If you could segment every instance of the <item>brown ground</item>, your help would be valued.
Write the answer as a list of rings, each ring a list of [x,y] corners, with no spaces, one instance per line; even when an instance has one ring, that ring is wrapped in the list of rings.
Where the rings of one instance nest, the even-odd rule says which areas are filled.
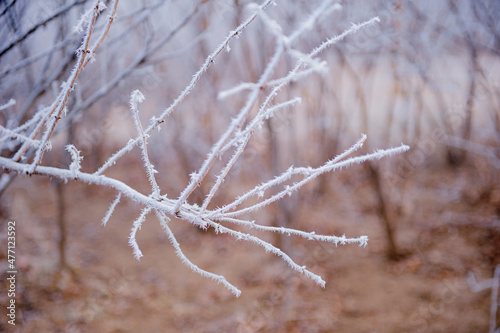
[[[322,276],[327,282],[325,290],[288,268],[280,259],[251,244],[238,242],[210,231],[199,231],[180,221],[171,222],[183,250],[200,267],[222,274],[243,291],[241,297],[236,298],[222,286],[194,274],[180,263],[155,219],[149,217],[137,237],[144,255],[140,262],[135,260],[127,243],[129,231],[140,207],[127,200],[122,201],[106,228],[99,225],[114,195],[111,191],[72,182],[64,186],[68,235],[67,255],[79,282],[74,282],[67,270],[58,278],[57,217],[55,189],[53,182],[40,178],[18,178],[4,201],[17,224],[18,304],[18,332],[344,332],[488,332],[490,291],[472,292],[464,279],[471,270],[479,281],[491,277],[495,265],[499,264],[500,232],[498,225],[487,226],[481,216],[499,218],[500,189],[487,166],[470,165],[456,170],[429,165],[412,171],[400,192],[391,192],[392,201],[400,205],[397,221],[397,240],[406,257],[396,262],[385,259],[385,240],[382,224],[372,208],[373,194],[367,178],[357,169],[330,177],[328,191],[324,196],[304,199],[297,211],[296,227],[321,233],[354,236],[364,234],[369,236],[368,247],[328,245],[291,237],[286,250],[294,260]],[[25,190],[22,186],[32,186],[33,182],[45,191]],[[259,215],[264,222],[271,213]],[[263,235],[264,239],[275,240],[273,235]],[[6,297],[2,291],[2,305]],[[6,326],[3,314],[1,324]]]

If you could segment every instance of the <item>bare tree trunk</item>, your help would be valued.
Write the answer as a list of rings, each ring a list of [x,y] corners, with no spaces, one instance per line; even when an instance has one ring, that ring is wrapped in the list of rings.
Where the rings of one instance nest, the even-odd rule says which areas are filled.
[[[387,244],[386,254],[389,259],[394,260],[398,260],[401,256],[401,254],[396,243],[395,236],[395,230],[394,226],[389,209],[390,209],[386,199],[381,185],[380,178],[381,177],[377,167],[370,162],[366,162],[366,167],[369,173],[370,179],[375,191],[374,192],[377,197],[377,212],[383,223],[386,236]]]
[[[321,84],[321,92],[322,96],[331,96],[333,100],[334,106],[328,105],[328,100],[325,104],[324,100],[319,107],[321,112],[320,119],[327,119],[327,113],[334,108],[337,114],[334,133],[332,134],[329,128],[323,127],[320,128],[320,137],[319,141],[322,146],[322,160],[326,160],[334,158],[338,151],[338,147],[341,135],[343,118],[342,117],[342,110],[339,99],[336,93],[333,89],[328,89],[327,84],[322,81]],[[327,192],[330,174],[326,173],[318,177],[314,191],[315,197],[323,197]]]
[[[478,67],[477,51],[474,45],[472,45],[472,41],[468,43],[470,53],[471,63],[472,70],[470,74],[470,78],[469,89],[466,103],[465,118],[463,132],[462,136],[464,140],[470,140],[471,135],[472,123],[472,114],[474,106],[474,101],[476,93],[476,86],[477,88],[476,79],[476,75]],[[466,150],[461,150],[461,154],[459,162],[462,163],[466,158]]]
[[[374,193],[377,198],[377,211],[383,222],[387,243],[387,257],[392,260],[397,260],[400,256],[395,239],[395,232],[389,211],[389,203],[386,199],[381,184],[380,179],[381,177],[376,167],[371,162],[367,161],[365,165],[368,171]],[[368,126],[369,122],[368,115],[368,106],[362,84],[361,79],[354,69],[351,67],[345,58],[343,58],[343,63],[352,75],[356,85],[357,97],[359,98],[361,111],[361,124],[362,132],[368,134]],[[344,55],[341,52],[342,58]]]
[[[276,136],[273,130],[271,119],[265,120],[269,133],[270,155],[271,170],[274,175],[279,174],[280,157],[279,155],[278,144]],[[276,215],[274,221],[275,226],[282,227],[290,227],[293,223],[293,216],[291,207],[283,199],[277,201],[277,208]],[[275,233],[275,244],[281,249],[287,251],[290,247],[290,238],[280,233]]]
[[[71,277],[75,281],[79,281],[78,276],[75,270],[68,262],[66,254],[67,246],[67,237],[66,210],[66,204],[64,198],[64,186],[63,182],[58,180],[56,184],[57,204],[57,212],[58,210],[57,222],[59,233],[58,247],[59,259],[59,271],[55,278],[60,278],[63,272],[65,271],[69,272]]]

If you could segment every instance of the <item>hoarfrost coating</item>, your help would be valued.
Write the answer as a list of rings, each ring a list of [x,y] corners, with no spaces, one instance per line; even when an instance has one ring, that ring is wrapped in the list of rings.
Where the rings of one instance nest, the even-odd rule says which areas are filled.
[[[324,1],[291,33],[286,36],[279,24],[265,9],[275,1],[263,1],[259,6],[253,5],[246,7],[252,13],[236,29],[232,30],[206,59],[187,85],[168,107],[151,117],[147,128],[142,125],[139,104],[145,102],[146,96],[137,88],[130,94],[129,105],[137,135],[112,155],[94,173],[82,171],[82,156],[78,146],[70,142],[65,146],[72,160],[68,168],[43,165],[43,155],[51,146],[55,129],[67,115],[67,104],[81,74],[90,62],[95,64],[95,55],[117,18],[118,1],[112,2],[108,9],[98,0],[86,12],[75,27],[75,31],[84,34],[76,51],[76,61],[68,77],[62,84],[57,96],[50,106],[42,107],[21,125],[1,127],[2,143],[15,140],[13,157],[0,157],[0,166],[11,173],[3,175],[0,184],[5,189],[14,173],[55,177],[65,181],[69,179],[114,189],[118,193],[102,220],[102,224],[106,225],[124,195],[141,205],[141,212],[132,224],[128,239],[134,256],[138,261],[143,255],[136,237],[150,213],[154,213],[180,260],[194,272],[221,284],[238,297],[242,292],[222,276],[201,269],[185,256],[169,224],[171,217],[176,217],[202,229],[213,228],[217,234],[227,234],[238,240],[248,241],[279,257],[293,269],[324,287],[325,281],[306,267],[298,264],[284,251],[259,237],[236,228],[242,226],[248,229],[298,236],[308,240],[330,242],[336,245],[355,244],[366,247],[368,236],[349,238],[345,236],[324,235],[283,227],[268,226],[247,220],[245,216],[285,197],[291,195],[306,184],[324,173],[335,171],[357,164],[405,152],[410,148],[403,144],[395,148],[383,149],[353,157],[349,157],[362,147],[367,137],[363,134],[359,140],[343,153],[317,167],[290,167],[284,172],[272,179],[263,182],[219,208],[210,208],[210,204],[236,163],[241,157],[252,137],[261,128],[263,123],[285,109],[294,107],[303,101],[299,95],[280,102],[277,97],[284,87],[294,82],[307,79],[313,73],[324,74],[328,64],[317,56],[350,35],[381,21],[376,17],[352,25],[340,34],[326,39],[307,53],[294,48],[296,41],[311,31],[318,22],[334,12],[342,10],[341,6],[330,1]],[[198,170],[192,173],[188,183],[177,197],[162,192],[155,175],[166,170],[158,170],[153,166],[148,149],[148,140],[155,134],[154,129],[160,127],[193,90],[201,78],[223,50],[231,52],[229,44],[259,17],[266,30],[274,39],[274,52],[268,59],[256,82],[244,82],[217,94],[220,100],[237,93],[248,92],[246,100],[228,124],[227,128],[215,142]],[[104,175],[105,171],[138,145],[140,149],[143,164],[151,189],[150,195],[143,193],[121,180]],[[215,172],[213,164],[225,154],[230,154],[228,161],[222,167],[201,206],[189,202],[190,196],[205,180],[206,176]],[[139,64],[161,47],[162,41],[151,46],[150,35],[146,40],[146,49],[140,52],[133,64]],[[89,99],[87,105],[130,74],[131,68],[127,68]],[[275,77],[279,67],[287,57],[296,63],[283,77]],[[96,23],[98,16],[107,11],[111,11],[106,24],[99,27]],[[186,18],[172,31],[177,31],[199,10],[200,2]],[[13,106],[15,102],[11,100],[0,107],[5,109]],[[91,43],[92,37],[98,30],[101,34]],[[84,113],[85,108],[81,106],[75,109]],[[161,41],[168,40],[171,35],[167,35]],[[250,198],[258,201],[248,204]],[[298,177],[292,184],[286,183]]]

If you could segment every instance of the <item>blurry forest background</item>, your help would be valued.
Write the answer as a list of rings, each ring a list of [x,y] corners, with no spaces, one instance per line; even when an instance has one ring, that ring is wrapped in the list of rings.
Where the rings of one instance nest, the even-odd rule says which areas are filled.
[[[329,72],[292,83],[282,94],[284,100],[300,95],[302,104],[276,114],[252,139],[215,202],[220,205],[254,185],[280,173],[290,166],[318,166],[348,148],[363,133],[368,135],[365,152],[405,143],[412,147],[408,153],[325,175],[295,195],[253,215],[262,224],[291,227],[324,234],[370,237],[367,248],[326,244],[277,235],[261,235],[327,281],[325,290],[288,268],[281,260],[252,245],[171,221],[185,252],[201,267],[223,274],[243,289],[239,299],[220,286],[193,273],[179,262],[155,220],[145,224],[138,237],[145,257],[136,262],[126,241],[137,210],[136,204],[124,199],[105,228],[100,223],[114,197],[113,191],[86,184],[1,172],[1,244],[5,244],[7,220],[17,221],[17,332],[32,332],[494,332],[500,323],[492,277],[500,259],[500,1],[491,0],[421,1],[355,0],[341,1],[342,9],[322,18],[297,46],[306,53],[326,38],[337,35],[354,23],[379,15],[380,23],[358,32],[322,54]],[[118,7],[118,17],[92,63],[82,73],[68,103],[68,110],[53,139],[53,149],[45,154],[43,165],[67,167],[71,161],[64,147],[70,141],[83,152],[83,170],[93,171],[136,134],[128,104],[131,90],[140,89],[146,97],[141,116],[145,120],[169,106],[223,38],[249,15],[248,1],[226,0],[184,1],[121,1]],[[40,106],[50,104],[72,68],[81,36],[71,31],[82,12],[92,4],[85,0],[21,1],[7,0],[0,2],[0,105],[14,98],[17,103],[0,111],[0,125],[10,129],[24,123]],[[245,99],[244,92],[219,100],[218,93],[242,82],[255,82],[272,54],[275,41],[258,17],[215,61],[193,91],[164,124],[163,131],[150,138],[149,153],[160,174],[159,184],[176,198]],[[318,5],[318,1],[278,1],[264,11],[289,35]],[[148,192],[148,185],[138,150],[110,169],[109,174]],[[2,281],[6,281],[6,245],[0,248]],[[209,185],[198,188],[193,199],[201,204]],[[11,157],[12,145],[4,140],[0,156]],[[11,329],[2,314],[0,331]],[[96,27],[106,24],[106,14],[98,18]],[[1,305],[6,304],[6,292],[0,292]],[[285,74],[290,65],[285,62],[280,67]]]

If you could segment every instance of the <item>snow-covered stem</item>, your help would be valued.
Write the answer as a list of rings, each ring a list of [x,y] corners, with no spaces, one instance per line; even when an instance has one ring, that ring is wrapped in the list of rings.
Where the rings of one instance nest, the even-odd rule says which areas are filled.
[[[8,107],[12,106],[16,104],[16,100],[11,98],[7,103],[0,105],[0,111],[1,111],[8,108]]]
[[[217,178],[215,184],[211,188],[209,193],[206,197],[202,205],[201,214],[203,214],[207,207],[227,175],[238,159],[243,152],[243,147],[248,143],[249,137],[248,135],[240,144],[239,149],[238,148],[229,161],[223,169]]]
[[[253,89],[250,94],[245,105],[240,111],[237,117],[231,123],[226,131],[212,148],[207,158],[204,162],[200,170],[192,175],[191,180],[187,187],[183,190],[176,205],[176,211],[185,202],[194,189],[200,185],[204,178],[208,173],[215,160],[220,154],[221,151],[233,135],[238,128],[240,128],[258,97],[261,87],[264,87],[266,83],[270,78],[274,70],[286,48],[286,38],[278,39],[275,51],[255,86],[258,87]],[[317,48],[309,55],[311,58],[315,56],[325,48],[333,44],[348,35],[354,33],[364,26],[379,20],[377,17],[358,25],[354,25],[334,40],[329,40],[325,42]],[[264,113],[272,100],[283,87],[286,84],[292,79],[290,78],[274,88],[260,108],[259,114]],[[307,62],[303,60],[297,64],[295,69],[286,77],[291,77]],[[312,16],[320,15],[317,10]],[[297,38],[301,35],[297,33],[293,38]],[[298,29],[299,33],[307,29]]]
[[[225,216],[233,217],[241,215],[245,213],[257,210],[286,196],[291,196],[294,192],[304,185],[322,174],[340,169],[345,168],[354,164],[359,164],[370,160],[379,159],[385,156],[389,156],[407,151],[410,146],[402,145],[398,147],[385,150],[379,150],[373,153],[351,158],[342,162],[335,163],[332,161],[326,162],[323,166],[316,168],[290,168],[287,172],[283,174],[281,179],[284,181],[290,179],[292,175],[301,174],[305,176],[302,180],[290,186],[287,185],[283,190],[272,196],[254,205],[240,210],[228,213],[225,213]],[[210,215],[212,218],[217,211]],[[227,211],[227,205],[224,209],[224,211]]]
[[[364,27],[380,21],[378,17],[375,17],[359,24],[354,24],[348,29],[339,35],[323,42],[321,45],[314,49],[304,58],[299,59],[294,69],[289,72],[286,77],[283,78],[281,82],[272,89],[271,93],[269,93],[266,99],[262,104],[259,113],[266,109],[277,94],[285,85],[292,81],[299,71],[311,61],[307,59],[312,59],[328,47],[333,45],[345,38],[346,36],[351,35],[355,33]]]
[[[156,171],[150,161],[149,156],[147,150],[147,139],[149,135],[145,134],[140,120],[138,108],[138,104],[144,101],[145,97],[138,89],[132,92],[130,100],[130,107],[133,117],[136,128],[138,132],[142,139],[140,146],[145,169],[152,189],[152,194],[154,199],[159,199],[160,195],[160,189],[157,183],[155,176]]]
[[[206,226],[213,227],[217,234],[228,234],[232,236],[237,240],[243,240],[252,242],[264,248],[266,252],[270,252],[282,258],[290,267],[311,279],[318,284],[323,287],[325,286],[325,282],[319,275],[315,274],[308,270],[307,270],[305,266],[300,266],[293,261],[287,254],[280,249],[265,241],[264,241],[258,237],[245,233],[231,229],[209,219],[203,219]],[[188,211],[179,216],[186,218],[189,221],[195,221],[199,219],[199,215],[193,214],[193,211]],[[362,236],[362,242],[365,243],[367,239],[366,236]],[[347,240],[344,235],[342,238]]]
[[[129,237],[129,244],[132,248],[134,257],[138,260],[140,260],[140,259],[143,255],[138,245],[136,238],[137,231],[141,229],[142,224],[145,220],[147,215],[151,212],[152,208],[148,207],[143,209],[140,215],[134,222]]]
[[[281,89],[294,80],[300,75],[301,71],[304,67],[312,64],[311,68],[315,68],[321,72],[324,68],[324,65],[318,65],[314,58],[328,47],[333,45],[345,38],[347,36],[355,33],[364,27],[380,21],[378,17],[376,17],[358,24],[354,24],[348,29],[339,35],[323,42],[321,45],[314,49],[308,54],[299,58],[294,68],[284,77],[278,80],[272,80],[274,87],[260,107],[258,114],[264,113],[270,106],[271,101],[273,100]],[[248,133],[254,130],[255,126],[261,122],[256,117],[245,129],[243,133],[247,132]],[[221,153],[233,145],[237,137],[236,137],[231,140],[223,147],[221,149]],[[253,91],[258,91],[263,85],[258,83],[254,85]],[[297,31],[304,31],[300,29]],[[295,54],[297,53],[293,52],[291,53]]]
[[[300,36],[309,30],[311,30],[318,21],[321,16],[325,16],[329,15],[333,11],[338,11],[343,7],[337,3],[332,5],[333,1],[328,0],[320,4],[316,10],[308,17],[306,21],[301,24],[298,29],[291,34],[286,40],[289,45],[293,44]]]
[[[203,214],[208,205],[214,196],[216,192],[222,183],[229,172],[243,152],[253,132],[247,132],[246,135],[240,137],[237,148],[233,155],[221,172],[217,178],[216,182],[211,188],[209,193],[203,203],[201,212]],[[266,113],[260,115],[259,119],[261,122],[264,118],[267,119],[272,117],[275,111],[288,107],[300,102],[302,100],[297,97],[291,100],[281,103],[272,107],[268,109]]]
[[[22,142],[25,142],[34,147],[38,147],[40,145],[40,141],[38,140],[34,140],[22,134],[16,132],[12,130],[6,128],[0,125],[0,132],[2,133],[2,137],[0,137],[0,142],[3,142],[11,138],[17,139],[18,140]]]
[[[364,247],[367,246],[368,236],[363,235],[355,238],[346,238],[345,235],[341,236],[323,235],[317,234],[313,231],[311,232],[307,232],[295,229],[284,227],[277,227],[262,225],[258,224],[253,221],[247,221],[239,219],[228,217],[222,217],[216,220],[231,223],[237,225],[241,225],[253,229],[261,231],[267,231],[279,233],[283,235],[291,236],[292,235],[301,237],[308,240],[322,241],[332,243],[336,245],[341,244],[341,245],[350,244],[357,244]]]
[[[113,0],[111,3],[111,7],[113,8],[113,12],[107,17],[107,23],[100,35],[94,43],[90,48],[90,55],[85,62],[84,67],[91,61],[95,60],[95,55],[97,51],[103,42],[107,35],[113,23],[117,18],[116,11],[117,13],[118,4],[119,0]],[[106,7],[103,3],[99,3],[99,11],[103,11]],[[101,4],[104,6],[102,8]]]
[[[219,155],[223,154],[229,149],[233,146],[237,146],[237,149],[242,149],[246,146],[240,146],[238,142],[242,141],[242,138],[250,137],[255,131],[257,127],[258,128],[262,125],[264,120],[267,119],[272,118],[275,112],[282,109],[296,104],[301,103],[302,99],[298,97],[293,98],[293,99],[267,108],[258,113],[256,117],[249,123],[243,131],[239,131],[232,139],[227,142],[225,146],[221,148]]]
[[[35,153],[29,172],[33,173],[36,167],[40,162],[49,140],[53,133],[58,122],[62,117],[63,112],[66,113],[66,104],[69,98],[70,93],[74,88],[77,79],[89,61],[87,54],[93,57],[95,50],[99,47],[100,43],[96,44],[93,50],[89,50],[89,45],[97,17],[100,12],[106,8],[100,0],[97,0],[89,11],[93,14],[91,15],[84,15],[85,19],[83,25],[86,28],[82,43],[77,52],[77,60],[69,77],[61,86],[61,90],[57,98],[48,109],[49,111],[40,120],[30,136],[32,140],[39,134],[43,125],[47,127],[40,141],[41,143]],[[18,161],[25,153],[30,146],[25,142],[15,155],[14,160]],[[104,35],[101,35],[102,40],[109,30],[109,26]],[[117,0],[114,7],[116,12]],[[109,20],[109,25],[113,22]]]
[[[13,130],[13,131],[18,132],[32,128],[31,134],[29,139],[34,140],[38,135],[40,133],[45,122],[48,117],[49,112],[49,108],[44,108],[34,115],[28,122]],[[14,156],[12,160],[18,161],[22,158],[30,146],[26,140],[21,146]]]
[[[243,82],[231,88],[224,91],[219,92],[218,95],[218,100],[222,100],[241,91],[246,90],[252,90],[259,87],[254,83]]]
[[[42,126],[46,125],[46,129],[38,146],[32,163],[31,172],[35,169],[42,157],[44,152],[50,146],[49,141],[54,132],[56,126],[58,122],[66,112],[66,106],[69,96],[75,85],[78,77],[92,58],[107,34],[115,16],[118,2],[117,0],[112,3],[114,10],[103,32],[94,45],[89,50],[89,44],[94,28],[96,20],[98,14],[105,9],[104,4],[98,0],[94,4],[82,18],[81,22],[81,26],[86,28],[84,36],[81,45],[77,51],[77,60],[69,77],[61,86],[61,90],[54,102],[50,106],[39,111],[32,119],[36,124],[29,136],[31,140],[34,140],[42,130]],[[30,147],[30,142],[26,140],[14,156],[14,160],[18,161],[26,152]],[[48,81],[54,82],[55,78]],[[16,131],[21,129],[19,127]]]
[[[290,196],[297,190],[310,181],[325,173],[348,167],[354,164],[359,164],[370,160],[379,159],[385,156],[393,156],[391,155],[402,153],[409,150],[409,146],[403,145],[402,146],[385,150],[379,150],[371,154],[351,158],[345,161],[336,163],[330,162],[325,163],[323,166],[312,170],[310,173],[306,173],[306,177],[300,181],[290,186],[286,185],[284,190],[257,204],[231,213],[227,213],[226,216],[237,216],[252,211],[263,208],[263,207],[280,199],[286,196]]]
[[[161,202],[141,193],[125,183],[119,180],[102,175],[98,175],[82,172],[81,171],[75,172],[68,169],[64,169],[55,167],[43,166],[38,166],[33,174],[57,178],[66,181],[72,179],[89,184],[97,185],[112,188],[133,200],[141,205],[161,210],[170,215],[174,213],[173,208],[175,201],[170,199],[161,201]],[[31,165],[19,162],[16,162],[11,159],[0,156],[0,166],[5,169],[15,171],[22,174],[28,174],[30,166]]]
[[[228,211],[233,209],[249,198],[256,195],[259,197],[263,197],[265,191],[270,188],[278,185],[290,179],[294,175],[302,175],[307,176],[313,173],[314,169],[310,167],[305,168],[303,167],[290,167],[287,171],[276,177],[255,187],[251,190],[237,198],[231,203],[221,208],[214,211],[210,214],[211,217],[217,214],[222,214]],[[362,147],[363,144],[367,137],[363,134],[361,138],[351,147],[347,150],[344,153],[340,154],[330,161],[330,163],[336,163],[352,153]]]
[[[186,16],[182,22],[159,41],[151,45],[152,34],[150,32],[145,39],[145,44],[143,48],[129,65],[115,76],[92,95],[84,101],[75,106],[71,111],[72,115],[81,110],[84,110],[90,107],[101,98],[105,96],[115,87],[125,80],[136,71],[139,66],[148,60],[151,55],[160,48],[171,39],[188,20],[192,19],[197,10],[196,8],[195,10]],[[142,15],[142,21],[145,21],[149,17],[151,8]],[[134,146],[142,139],[138,136],[131,144]],[[131,148],[127,147],[122,148],[124,153],[128,152]],[[110,15],[110,23],[112,19],[116,19],[116,15]],[[118,158],[124,155],[119,156],[115,156]]]
[[[312,51],[309,55],[312,58],[316,56],[327,48],[335,44],[344,39],[344,38],[357,32],[361,29],[371,25],[375,23],[379,23],[380,21],[379,17],[373,17],[371,19],[358,24],[353,23],[349,29],[347,29],[339,35],[336,36],[325,41],[319,46]]]
[[[47,128],[44,133],[41,140],[41,144],[37,150],[30,169],[30,173],[33,173],[36,167],[40,162],[44,152],[45,145],[52,135],[59,119],[61,119],[63,111],[65,112],[68,99],[71,92],[74,88],[74,86],[79,75],[83,69],[86,57],[90,52],[88,49],[90,41],[94,28],[97,16],[102,9],[100,0],[97,0],[93,6],[92,13],[85,22],[86,30],[81,46],[77,51],[77,61],[69,77],[62,85],[61,91],[56,101],[52,104],[48,119],[44,119],[44,123],[47,123]],[[39,133],[36,130],[35,136]],[[15,156],[19,158],[22,156]]]
[[[72,161],[69,167],[69,168],[76,176],[76,173],[80,171],[81,167],[81,161],[83,158],[83,156],[80,156],[80,151],[73,145],[70,144],[66,146],[66,150],[70,153]]]
[[[285,81],[285,85],[288,81],[287,80],[296,81],[309,75],[313,73],[327,73],[327,63],[324,61],[317,61],[316,59],[312,59],[298,51],[291,49],[287,50],[287,52],[292,55],[296,56],[297,59],[306,62],[309,67],[301,71],[290,73],[290,77],[286,76],[287,77],[271,80],[266,83],[266,87],[273,87],[282,83]],[[219,92],[217,98],[221,100],[240,92],[246,90],[252,90],[260,87],[255,83],[243,82],[229,89]]]
[[[180,94],[172,103],[169,107],[165,109],[157,119],[155,123],[150,125],[145,131],[147,135],[155,128],[161,125],[172,111],[190,94],[200,79],[207,70],[211,64],[213,64],[216,58],[229,44],[232,39],[239,36],[248,25],[253,22],[258,15],[258,11],[255,11],[250,17],[238,26],[235,30],[231,31],[221,44],[206,58],[203,64],[193,77],[189,83]],[[108,168],[116,163],[116,160],[123,156],[128,151],[131,149],[128,145],[136,145],[139,141],[141,137],[136,137],[135,139],[111,156],[96,172],[96,174],[101,174]],[[266,0],[258,7],[263,9],[269,6],[274,0]]]
[[[263,114],[259,114],[259,116],[255,118],[261,120],[263,116],[264,119],[269,119],[273,117],[275,112],[301,103],[302,99],[300,97],[296,97],[292,99],[275,105],[267,109]]]
[[[323,74],[327,73],[328,69],[326,61],[315,61],[315,59],[311,59],[307,57],[298,58],[298,59],[305,62],[306,62],[309,67],[305,69],[296,72],[290,73],[289,78],[288,76],[270,81],[266,86],[272,87],[280,85],[284,82],[286,84],[288,81],[295,82],[313,73],[318,73]]]
[[[215,274],[207,271],[200,268],[189,260],[184,254],[181,249],[179,244],[170,228],[168,226],[168,217],[164,214],[160,212],[155,210],[157,216],[174,249],[176,254],[184,265],[190,268],[194,272],[198,274],[203,277],[209,278],[221,284],[233,293],[237,297],[241,296],[241,291],[233,285],[227,281],[224,276]]]
[[[252,242],[264,248],[266,252],[270,252],[282,258],[290,267],[306,276],[311,279],[320,286],[325,287],[325,281],[319,275],[315,274],[308,270],[307,270],[305,266],[300,266],[293,261],[287,254],[280,249],[269,243],[255,236],[228,228],[220,224],[207,220],[207,224],[214,228],[216,232],[221,234],[226,233],[232,236],[237,240],[244,240]]]
[[[207,158],[203,163],[199,171],[192,176],[191,181],[181,194],[175,207],[176,212],[180,207],[187,199],[197,186],[199,186],[211,167],[213,163],[219,155],[220,151],[237,129],[241,127],[252,107],[257,100],[259,95],[259,90],[255,89],[250,94],[245,105],[240,111],[237,117],[232,120],[226,131],[212,148]],[[271,75],[281,56],[284,51],[284,47],[282,43],[278,43],[274,54],[267,65],[257,84],[259,86],[263,86]]]
[[[116,208],[116,207],[119,203],[121,198],[121,192],[119,192],[116,197],[114,201],[113,201],[105,215],[102,220],[102,225],[105,226],[110,219],[112,215],[112,214]]]
[[[91,174],[80,172],[76,172],[76,176],[71,170],[65,170],[51,167],[39,166],[36,170],[36,174],[58,177],[64,180],[70,177],[74,177],[78,180],[94,184],[112,187],[134,200],[144,205],[146,208],[138,219],[134,222],[129,241],[134,250],[134,256],[140,259],[141,253],[134,236],[144,220],[145,216],[152,209],[163,212],[170,215],[174,214],[174,201],[166,199],[160,202],[149,197],[141,194],[127,185],[117,180],[100,175]],[[219,232],[227,233],[238,239],[251,241],[282,258],[293,268],[311,278],[319,284],[324,286],[324,281],[318,276],[303,267],[298,265],[287,255],[277,248],[257,237],[227,228],[209,219],[203,219],[203,222],[199,222],[199,208],[194,207],[184,204],[178,216],[186,220],[195,225],[200,226],[209,225]],[[356,242],[365,246],[367,239],[365,235],[357,239],[350,239],[342,237],[315,235],[312,233],[303,233],[299,231],[293,231],[286,229],[275,229],[256,226],[256,228],[281,232],[299,235],[306,238],[326,241],[343,244]],[[0,164],[9,169],[21,172],[25,172],[28,166],[2,157],[0,157]],[[225,219],[234,223],[235,219]]]

